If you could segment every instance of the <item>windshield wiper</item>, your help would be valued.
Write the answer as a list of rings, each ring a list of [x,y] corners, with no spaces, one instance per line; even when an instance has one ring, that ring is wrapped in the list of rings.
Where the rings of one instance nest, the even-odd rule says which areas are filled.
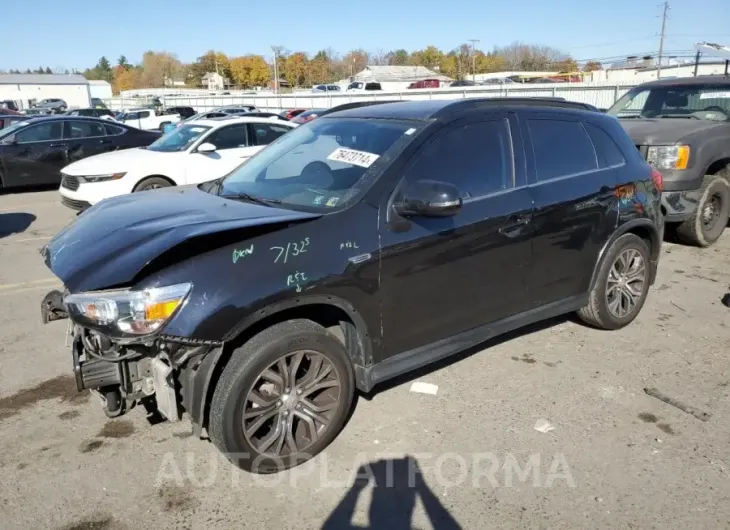
[[[238,200],[244,200],[262,205],[269,206],[272,204],[280,204],[283,202],[278,199],[266,198],[252,195],[247,193],[241,192],[233,192],[229,193],[220,195],[222,198]]]

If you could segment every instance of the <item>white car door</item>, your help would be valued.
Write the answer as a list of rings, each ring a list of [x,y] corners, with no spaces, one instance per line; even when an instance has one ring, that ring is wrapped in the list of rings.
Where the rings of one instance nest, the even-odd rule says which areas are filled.
[[[186,184],[195,184],[216,179],[227,174],[249,158],[255,151],[249,144],[248,123],[238,123],[221,127],[215,130],[202,139],[189,155],[189,161],[186,165]],[[212,144],[217,149],[213,152],[207,153],[197,152],[197,147],[203,144]]]
[[[151,111],[147,110],[139,111],[139,128],[141,129],[148,130],[156,128],[155,125],[153,116]]]

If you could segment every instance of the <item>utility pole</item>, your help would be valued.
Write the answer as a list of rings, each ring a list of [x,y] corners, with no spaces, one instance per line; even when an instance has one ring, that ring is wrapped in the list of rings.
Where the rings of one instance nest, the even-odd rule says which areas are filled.
[[[282,46],[272,46],[271,48],[274,53],[274,89],[275,93],[279,93],[279,84],[278,61],[278,57],[283,49]]]
[[[662,25],[661,26],[660,43],[659,47],[657,63],[657,79],[660,79],[661,73],[661,67],[663,52],[665,35],[666,23],[668,16],[669,6],[669,2],[666,0],[663,4]]]
[[[475,84],[475,78],[476,68],[475,64],[476,56],[475,54],[476,48],[475,49],[476,44],[480,42],[478,39],[468,39],[471,44],[472,66],[472,80]]]

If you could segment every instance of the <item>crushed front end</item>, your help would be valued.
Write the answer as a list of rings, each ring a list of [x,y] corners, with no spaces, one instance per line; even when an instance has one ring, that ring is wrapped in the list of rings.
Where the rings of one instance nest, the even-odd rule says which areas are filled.
[[[143,405],[148,414],[156,414],[169,421],[179,421],[183,413],[188,412],[196,434],[202,431],[202,411],[192,393],[195,388],[201,397],[201,387],[195,377],[206,370],[198,370],[207,356],[221,346],[217,343],[193,341],[183,338],[165,336],[159,332],[168,320],[183,306],[192,286],[187,284],[163,288],[91,292],[77,295],[55,291],[48,293],[41,304],[43,323],[69,317],[69,334],[73,369],[78,390],[89,390],[99,396],[105,413],[109,417],[121,416],[137,405]]]

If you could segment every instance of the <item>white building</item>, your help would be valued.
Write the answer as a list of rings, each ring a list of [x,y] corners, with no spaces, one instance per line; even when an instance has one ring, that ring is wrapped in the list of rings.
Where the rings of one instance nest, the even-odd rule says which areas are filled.
[[[396,91],[405,90],[412,83],[419,80],[432,79],[437,79],[441,81],[448,82],[452,79],[422,66],[395,66],[367,65],[365,69],[359,72],[352,77],[350,81],[379,82],[384,91]]]
[[[107,100],[112,98],[112,88],[109,82],[102,80],[89,80],[90,96],[93,98],[97,98],[103,100]]]
[[[222,90],[231,86],[229,80],[216,72],[208,72],[202,77],[201,82],[202,87],[212,91],[218,90]]]
[[[59,98],[64,100],[69,107],[89,107],[91,98],[89,81],[80,74],[65,75],[45,74],[0,74],[0,100],[15,100],[20,108],[29,108],[31,102],[37,102],[49,98]]]

